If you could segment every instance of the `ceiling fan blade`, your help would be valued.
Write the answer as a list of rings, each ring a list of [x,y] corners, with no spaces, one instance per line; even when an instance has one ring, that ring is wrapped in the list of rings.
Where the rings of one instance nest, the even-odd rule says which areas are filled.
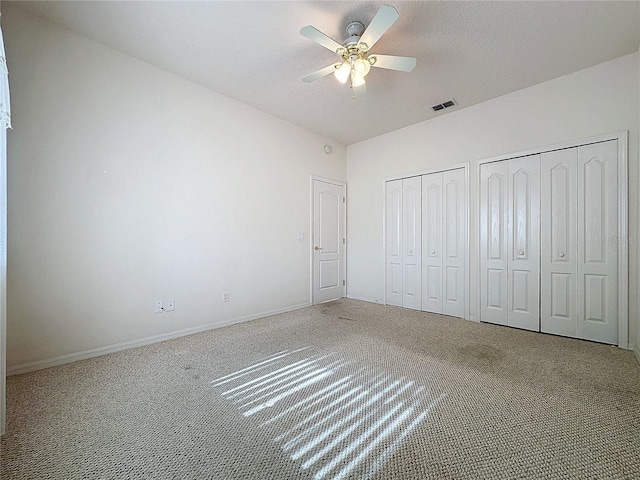
[[[300,30],[300,34],[320,45],[330,50],[335,53],[337,53],[339,49],[345,48],[337,42],[318,30],[314,27],[310,25],[304,27]]]
[[[310,83],[320,78],[332,73],[336,70],[336,66],[341,64],[333,64],[323,68],[305,76],[301,79],[306,83]]]
[[[415,67],[417,62],[416,58],[386,55],[371,54],[368,59],[373,67],[388,69],[406,72],[411,72]]]
[[[378,11],[373,19],[362,35],[358,45],[361,48],[366,51],[371,49],[374,45],[395,21],[399,18],[399,14],[394,7],[387,5],[383,5]],[[362,44],[366,44],[366,48],[363,48]]]

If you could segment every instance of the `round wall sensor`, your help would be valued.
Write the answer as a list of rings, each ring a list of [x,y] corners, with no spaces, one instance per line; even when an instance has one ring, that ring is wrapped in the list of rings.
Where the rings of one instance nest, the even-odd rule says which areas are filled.
[[[328,144],[324,146],[324,151],[326,154],[330,154],[332,153],[332,149],[331,145],[328,145]]]

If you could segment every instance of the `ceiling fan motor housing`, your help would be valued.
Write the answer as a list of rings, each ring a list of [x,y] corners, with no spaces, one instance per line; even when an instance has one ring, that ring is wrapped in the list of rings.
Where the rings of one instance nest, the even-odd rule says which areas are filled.
[[[343,44],[346,50],[351,53],[364,53],[366,50],[360,42],[361,36],[365,30],[364,26],[361,22],[353,21],[346,28],[346,30],[348,37]]]
[[[350,37],[355,36],[360,37],[364,31],[364,26],[362,23],[357,21],[352,21],[354,22],[349,23],[346,28],[347,36]]]

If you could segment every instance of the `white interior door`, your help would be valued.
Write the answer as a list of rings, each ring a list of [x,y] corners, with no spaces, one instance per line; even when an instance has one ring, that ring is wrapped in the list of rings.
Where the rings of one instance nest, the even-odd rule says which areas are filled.
[[[438,172],[422,176],[423,219],[423,231],[422,235],[423,247],[423,285],[422,310],[431,312],[443,313],[443,300],[442,296],[443,286],[443,278],[442,225],[443,221],[442,206],[442,172]]]
[[[421,237],[422,220],[421,216],[422,204],[422,190],[421,177],[413,177],[386,182],[385,228],[386,232],[386,304],[415,309],[421,309],[422,287],[422,272]]]
[[[480,165],[480,189],[481,195],[480,216],[481,278],[480,282],[481,304],[481,321],[539,331],[539,232],[540,224],[539,155],[525,157]]]
[[[466,234],[466,208],[465,175],[464,169],[455,169],[422,176],[422,205],[423,221],[422,238],[423,244],[422,309],[426,311],[461,317],[465,317],[466,296],[466,251],[467,247]]]
[[[573,337],[577,337],[577,205],[577,148],[571,148],[541,154],[541,275],[540,328],[542,332]]]
[[[578,181],[578,228],[579,239],[577,247],[578,259],[578,338],[613,344],[618,344],[618,275],[617,164],[617,140],[578,147],[577,173]]]
[[[313,305],[333,300],[343,297],[345,292],[344,269],[346,240],[344,234],[345,202],[344,185],[313,179],[313,249]]]
[[[480,317],[482,321],[504,325],[508,325],[507,281],[508,255],[507,247],[508,237],[508,211],[509,173],[508,162],[504,161],[484,164],[480,167],[480,295]]]
[[[386,296],[386,303],[389,305],[402,306],[403,297],[402,280],[402,180],[386,181]]]
[[[508,256],[508,325],[528,330],[539,331],[539,296],[540,231],[540,155],[533,155],[508,161],[509,173],[509,189],[508,242],[507,246]]]
[[[626,248],[618,242],[626,240],[626,226],[623,215],[626,208],[626,185],[622,183],[626,166],[624,157],[618,158],[620,140],[613,139],[519,158],[480,165],[479,185],[480,191],[479,215],[480,219],[480,319],[484,321],[611,344],[626,345],[623,325],[626,325]]]
[[[442,233],[443,269],[442,286],[443,290],[442,297],[442,313],[459,317],[464,317],[466,308],[466,288],[467,276],[466,272],[467,228],[466,191],[464,168],[442,172],[442,179],[443,194],[442,201]]]
[[[421,297],[422,293],[421,282],[422,278],[421,243],[422,225],[421,176],[402,179],[402,235],[403,283],[402,288],[403,296],[402,307],[420,310],[422,305]]]

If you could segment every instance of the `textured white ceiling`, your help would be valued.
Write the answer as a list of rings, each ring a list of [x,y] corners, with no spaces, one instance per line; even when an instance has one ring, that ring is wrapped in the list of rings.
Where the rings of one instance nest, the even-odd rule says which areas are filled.
[[[66,2],[48,1],[44,2],[19,2],[18,6],[108,46],[347,145],[385,133],[637,51],[640,43],[640,1],[572,2],[437,2],[425,1],[351,2],[281,1],[141,2]],[[377,53],[417,57],[417,66],[411,74],[373,68],[367,79],[367,96],[352,101],[349,88],[329,76],[307,85],[301,77],[336,61],[337,56],[298,34],[301,27],[311,24],[340,43],[346,38],[345,26],[355,19],[367,25],[383,2],[395,6],[401,17],[372,49]],[[453,97],[460,105],[441,113],[432,113],[430,106]]]

